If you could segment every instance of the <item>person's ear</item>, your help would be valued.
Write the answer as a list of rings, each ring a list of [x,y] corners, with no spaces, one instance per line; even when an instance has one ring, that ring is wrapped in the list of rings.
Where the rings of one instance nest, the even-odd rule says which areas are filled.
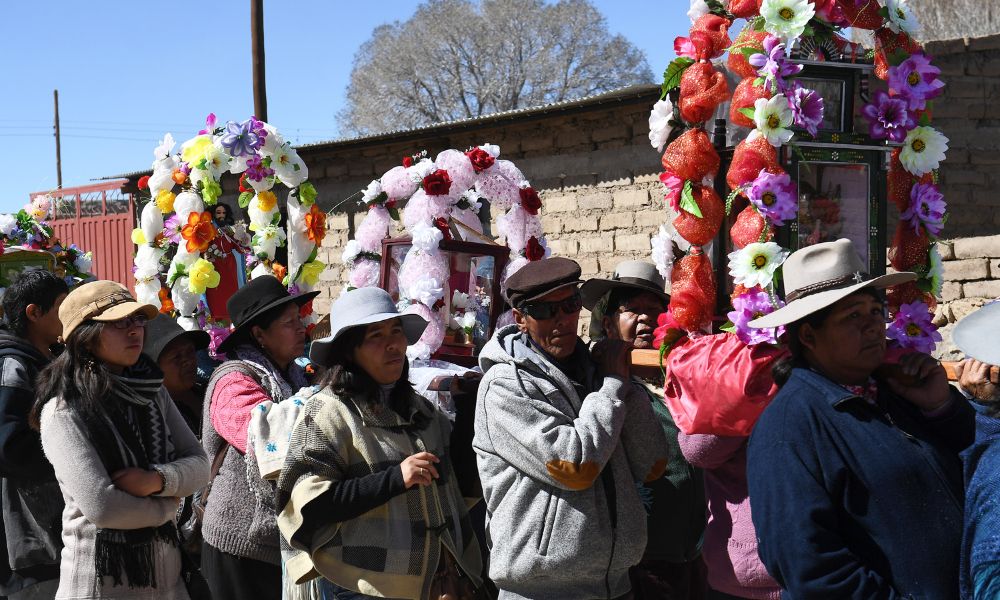
[[[27,317],[30,322],[34,323],[41,319],[44,316],[45,312],[39,305],[35,304],[29,304],[25,309],[25,313]]]
[[[816,331],[810,324],[803,324],[799,329],[798,335],[799,341],[803,347],[811,351],[815,351],[817,343],[816,342]]]
[[[250,334],[255,343],[259,346],[263,348],[263,342],[262,344],[263,334],[263,329],[259,326],[255,325],[251,327]]]
[[[513,309],[514,322],[518,327],[521,332],[527,332],[527,316],[522,313],[517,309]]]
[[[616,322],[608,316],[604,315],[601,321],[603,331],[608,339],[621,339],[620,332]]]

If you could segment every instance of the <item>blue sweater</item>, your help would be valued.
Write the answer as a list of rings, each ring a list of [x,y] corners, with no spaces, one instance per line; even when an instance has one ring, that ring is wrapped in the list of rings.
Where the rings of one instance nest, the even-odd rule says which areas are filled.
[[[988,416],[982,406],[976,404],[976,442],[962,454],[965,465],[966,488],[967,492],[965,510],[965,532],[963,537],[961,582],[963,600],[986,598],[996,598],[1000,588],[1000,507],[997,502],[1000,498],[1000,419]]]
[[[880,387],[877,407],[813,371],[797,368],[755,426],[748,448],[748,479],[753,522],[759,537],[759,554],[769,573],[781,584],[786,598],[888,599],[915,598],[946,600],[959,597],[959,557],[962,532],[963,484],[959,453],[974,440],[974,411],[957,392],[954,407],[941,417],[928,419],[906,401],[892,394],[884,384]]]

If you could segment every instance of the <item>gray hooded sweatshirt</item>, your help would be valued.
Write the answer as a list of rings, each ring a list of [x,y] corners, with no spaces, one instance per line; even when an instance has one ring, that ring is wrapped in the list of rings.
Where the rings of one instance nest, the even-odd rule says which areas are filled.
[[[617,377],[599,377],[584,344],[578,341],[575,359],[586,358],[578,366],[582,381],[573,382],[514,325],[499,330],[480,353],[480,365],[485,374],[479,389],[473,442],[487,507],[487,540],[490,547],[490,578],[500,587],[502,599],[572,600],[614,598],[629,592],[628,568],[640,562],[646,545],[646,515],[635,483],[662,477],[667,461],[667,443],[645,393],[632,383]]]

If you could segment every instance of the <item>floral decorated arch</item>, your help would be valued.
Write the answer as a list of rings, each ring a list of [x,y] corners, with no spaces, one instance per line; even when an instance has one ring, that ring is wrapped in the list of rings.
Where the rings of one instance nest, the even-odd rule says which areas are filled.
[[[482,300],[461,293],[448,295],[449,263],[438,247],[442,240],[451,239],[450,222],[455,222],[479,234],[484,233],[478,214],[485,198],[492,208],[504,213],[497,220],[497,229],[510,251],[510,259],[501,277],[501,289],[505,289],[505,280],[530,261],[541,260],[549,255],[539,215],[541,199],[514,163],[499,158],[500,148],[490,143],[463,151],[452,149],[441,152],[432,160],[425,151],[404,158],[402,164],[389,170],[365,189],[360,203],[369,210],[344,250],[343,260],[349,267],[347,289],[378,286],[379,282],[382,240],[388,237],[393,220],[401,223],[412,240],[412,246],[399,269],[400,308],[405,312],[419,314],[430,323],[420,340],[407,350],[412,360],[425,360],[440,347],[449,324],[466,327],[475,303]],[[452,299],[451,305],[460,309],[459,314],[449,314],[445,309],[446,299]],[[401,216],[398,209],[404,202],[405,207]]]
[[[137,298],[173,315],[185,329],[205,329],[213,335],[213,349],[224,339],[229,329],[228,319],[212,314],[211,305],[224,306],[225,298],[205,301],[222,280],[215,264],[229,256],[245,256],[245,268],[251,278],[267,274],[274,275],[294,292],[310,291],[316,284],[325,265],[316,258],[325,233],[326,216],[316,203],[317,192],[308,179],[308,167],[274,127],[253,117],[241,122],[230,121],[220,126],[214,114],[210,114],[203,129],[175,150],[176,143],[169,132],[154,151],[153,174],[138,181],[142,199],[146,200],[140,211],[140,225],[131,236],[138,247],[134,263]],[[221,179],[226,172],[239,176],[238,205],[249,213],[249,227],[216,225],[211,210],[222,195]],[[283,192],[287,210],[288,234],[280,225],[279,197]],[[276,251],[288,243],[288,265],[275,262]],[[306,315],[311,324],[316,318]]]
[[[673,280],[670,310],[661,320],[660,337],[671,341],[681,331],[695,332],[709,329],[715,306],[716,286],[713,268],[703,248],[714,240],[737,195],[750,201],[728,233],[737,250],[729,255],[729,270],[735,285],[727,327],[745,344],[776,343],[780,330],[751,330],[747,322],[782,306],[776,292],[775,272],[790,252],[772,241],[776,227],[797,216],[797,188],[778,160],[778,149],[802,136],[815,136],[825,108],[820,94],[795,78],[803,66],[789,59],[791,48],[835,47],[874,60],[874,76],[886,82],[887,90],[878,90],[860,112],[869,124],[869,138],[892,146],[887,193],[901,216],[887,257],[895,270],[917,272],[919,281],[889,290],[888,305],[894,319],[887,334],[898,346],[929,352],[941,338],[930,320],[941,285],[941,261],[934,245],[946,219],[946,206],[938,186],[937,171],[948,147],[948,139],[932,126],[933,99],[942,93],[940,71],[912,37],[920,26],[906,0],[764,0],[691,0],[689,14],[692,24],[689,36],[675,39],[676,58],[666,70],[660,99],[650,114],[650,141],[663,155],[665,198],[677,216],[653,238],[653,258],[662,273]],[[736,147],[725,178],[731,193],[723,200],[712,185],[722,163],[704,127],[721,103],[731,101],[730,123],[751,131]],[[846,28],[872,31],[875,48],[863,49],[841,36]],[[742,80],[732,92],[720,68],[722,61]],[[747,20],[735,42],[729,37],[729,30],[737,19]],[[685,249],[685,255],[674,262],[674,243]]]

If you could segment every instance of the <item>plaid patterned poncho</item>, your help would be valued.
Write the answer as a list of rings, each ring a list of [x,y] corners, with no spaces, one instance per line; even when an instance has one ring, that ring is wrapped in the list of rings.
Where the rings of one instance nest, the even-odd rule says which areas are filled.
[[[292,433],[288,455],[279,478],[277,494],[278,524],[283,536],[294,547],[304,552],[285,564],[288,575],[298,583],[322,576],[345,588],[376,596],[419,599],[425,597],[444,546],[451,553],[477,583],[481,567],[479,551],[449,457],[448,444],[451,426],[446,416],[414,393],[400,413],[385,405],[356,398],[337,397],[328,387],[310,397]],[[430,452],[442,460],[437,466],[440,477],[432,486],[415,486],[360,516],[341,522],[316,522],[320,517],[307,518],[302,509],[339,483],[396,467],[408,456],[423,451]],[[323,511],[307,511],[310,516]]]

